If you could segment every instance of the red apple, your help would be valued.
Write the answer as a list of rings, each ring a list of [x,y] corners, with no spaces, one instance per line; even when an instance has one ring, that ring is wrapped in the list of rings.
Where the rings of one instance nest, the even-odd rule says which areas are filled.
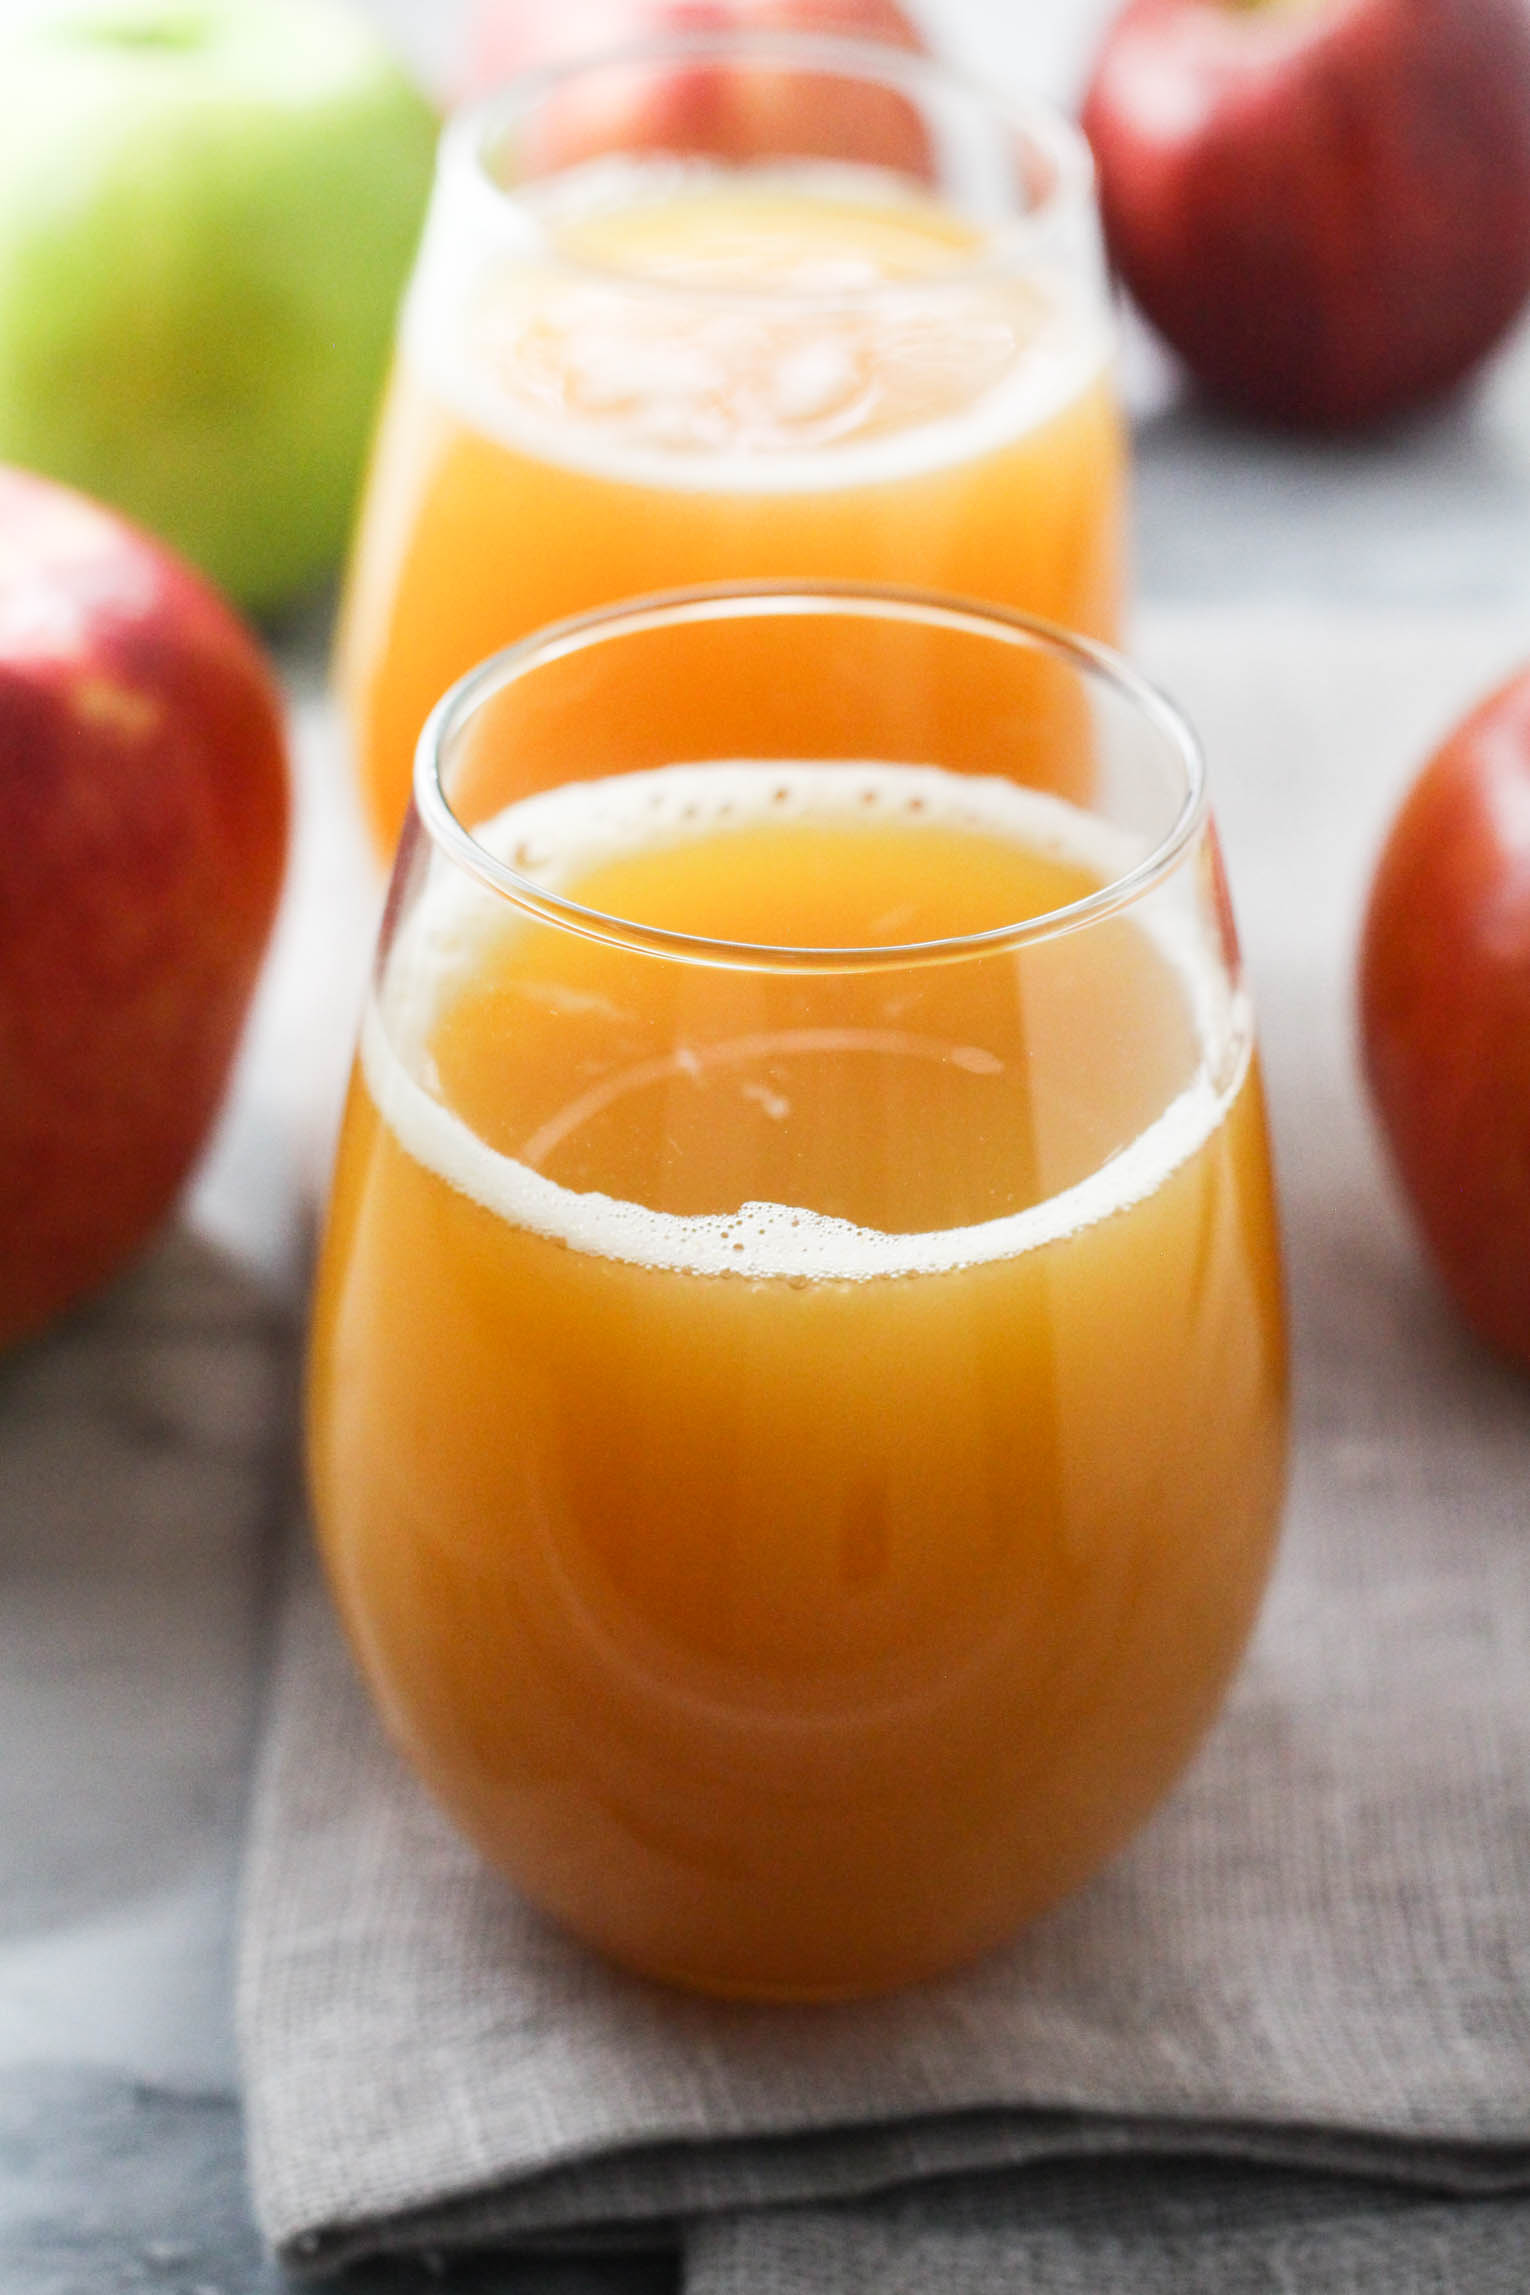
[[[1530,674],[1529,667],[1466,718],[1426,766],[1391,830],[1372,889],[1360,955],[1360,1010],[1364,1054],[1371,1090],[1399,1172],[1433,1259],[1466,1320],[1490,1343],[1530,1368]]]
[[[143,1243],[169,1207],[216,1114],[272,919],[283,867],[288,821],[287,769],[279,694],[257,645],[217,593],[158,542],[81,496],[30,474],[0,469],[0,1345],[34,1329],[103,1280]]]
[[[1443,392],[1463,378],[1507,329],[1530,293],[1530,13],[1525,0],[1131,0],[1106,36],[1082,114],[1097,160],[1105,234],[1122,277],[1145,312],[1206,387],[1243,411],[1281,424],[1340,430],[1375,422]]]
[[[628,68],[573,82],[550,97],[531,153],[530,170],[544,171],[609,151],[672,150],[736,160],[773,155],[827,157],[925,174],[929,161],[922,124],[909,100],[895,90],[833,76],[698,62],[683,69]],[[480,0],[469,15],[466,95],[482,93],[520,71],[676,34],[737,31],[830,34],[923,50],[923,36],[894,0]]]

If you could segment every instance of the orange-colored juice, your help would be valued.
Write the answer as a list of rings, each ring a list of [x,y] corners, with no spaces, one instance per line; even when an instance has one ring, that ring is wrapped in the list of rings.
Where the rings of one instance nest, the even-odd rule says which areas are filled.
[[[428,238],[380,431],[344,616],[339,667],[370,819],[385,850],[403,817],[415,744],[430,707],[473,662],[552,619],[614,599],[692,582],[790,576],[888,581],[942,588],[1017,606],[1098,638],[1114,635],[1121,584],[1123,444],[1109,373],[1109,330],[1099,286],[1072,271],[1032,272],[939,200],[874,171],[833,166],[729,172],[706,164],[624,160],[577,171],[553,193],[519,195],[539,229],[530,252],[503,251],[468,274]]]
[[[542,1906],[633,1967],[728,1992],[835,1997],[915,1979],[982,1949],[1092,1872],[1162,1794],[1213,1715],[1249,1629],[1267,1569],[1281,1482],[1284,1377],[1277,1255],[1259,1088],[1241,996],[1220,974],[1186,881],[1076,931],[956,961],[764,969],[675,960],[576,933],[434,878],[403,927],[363,1034],[323,1258],[312,1367],[312,1483],[332,1586],[389,1729],[465,1828]],[[1051,911],[1111,874],[1108,834],[1056,799],[928,767],[675,766],[527,800],[482,835],[515,864],[609,916],[795,949],[903,947]]]

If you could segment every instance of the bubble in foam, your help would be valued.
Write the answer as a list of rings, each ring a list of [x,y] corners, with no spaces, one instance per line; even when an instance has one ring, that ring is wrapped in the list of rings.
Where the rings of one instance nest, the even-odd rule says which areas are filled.
[[[473,832],[481,846],[543,890],[557,892],[625,855],[725,829],[744,830],[763,823],[843,824],[849,821],[905,822],[1011,841],[1051,859],[1083,867],[1105,881],[1125,873],[1144,856],[1143,840],[1047,792],[1028,789],[999,776],[958,775],[941,768],[870,760],[724,760],[679,764],[563,786],[528,797]]]
[[[1251,1050],[1251,1022],[1242,991],[1227,991],[1189,887],[1136,921],[1181,980],[1207,1058],[1192,1080],[1131,1145],[1059,1196],[992,1221],[930,1233],[888,1234],[791,1204],[749,1201],[728,1215],[686,1216],[659,1212],[596,1192],[576,1193],[487,1145],[433,1093],[429,1041],[437,1018],[506,926],[506,907],[439,861],[393,946],[382,994],[369,1000],[359,1049],[367,1086],[381,1117],[413,1160],[503,1220],[593,1256],[670,1272],[804,1284],[944,1274],[1039,1249],[1142,1201],[1212,1136],[1242,1084]],[[770,819],[847,820],[873,814],[1002,836],[1112,879],[1142,858],[1140,842],[1055,797],[998,779],[952,775],[936,768],[862,762],[793,764],[777,760],[678,765],[545,792],[516,804],[475,834],[502,861],[535,848],[540,889],[557,892],[606,862],[645,846]],[[1213,1061],[1213,1046],[1232,1044],[1232,1061]],[[973,1046],[966,1055],[980,1066],[992,1056]]]

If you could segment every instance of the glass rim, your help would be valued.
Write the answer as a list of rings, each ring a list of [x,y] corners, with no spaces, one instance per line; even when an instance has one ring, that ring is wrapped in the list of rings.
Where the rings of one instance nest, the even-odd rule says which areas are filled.
[[[413,805],[433,848],[488,890],[541,922],[632,951],[721,969],[805,973],[844,973],[912,969],[1002,954],[1084,928],[1133,906],[1171,874],[1199,832],[1207,814],[1205,763],[1200,741],[1179,707],[1113,649],[1036,616],[947,593],[902,586],[830,582],[765,581],[712,584],[648,593],[553,622],[489,656],[457,681],[433,708],[416,745]],[[690,934],[615,916],[539,885],[491,852],[451,805],[442,778],[442,758],[470,718],[501,691],[537,670],[618,637],[714,621],[824,615],[909,622],[991,640],[1061,660],[1126,701],[1174,753],[1183,774],[1183,794],[1165,831],[1142,858],[1088,894],[1048,911],[975,932],[916,942],[843,947],[778,946]]]
[[[653,277],[567,253],[544,226],[536,231],[537,258],[575,277],[637,293],[756,307],[829,301],[838,304],[958,291],[1008,268],[1032,241],[1041,241],[1069,214],[1094,211],[1096,172],[1092,152],[1081,130],[1060,107],[1040,97],[997,95],[973,75],[941,58],[883,41],[841,35],[721,26],[670,31],[525,70],[448,118],[438,149],[437,184],[471,198],[484,214],[511,214],[523,231],[537,221],[518,184],[506,184],[494,174],[491,154],[515,120],[571,82],[613,69],[667,61],[758,58],[776,66],[867,79],[917,101],[921,89],[941,88],[979,107],[993,123],[1020,137],[1049,170],[1048,188],[984,233],[978,258],[910,280],[869,282],[863,287],[812,288]],[[582,161],[532,182],[552,181],[592,162]],[[833,162],[796,155],[795,164],[819,165]],[[780,164],[794,164],[793,155],[777,155]]]

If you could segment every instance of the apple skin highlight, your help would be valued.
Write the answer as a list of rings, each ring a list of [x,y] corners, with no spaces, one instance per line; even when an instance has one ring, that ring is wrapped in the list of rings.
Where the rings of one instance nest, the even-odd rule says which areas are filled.
[[[288,774],[279,693],[254,639],[208,585],[151,539],[85,499],[29,474],[0,468],[0,1348],[40,1327],[127,1262],[164,1218],[207,1135],[222,1097],[274,916],[288,837]]]
[[[1108,33],[1086,96],[1082,120],[1096,155],[1103,220],[1114,261],[1134,298],[1203,385],[1231,406],[1274,425],[1342,432],[1376,423],[1440,396],[1470,372],[1507,330],[1530,294],[1530,14],[1522,0],[1131,0]]]

